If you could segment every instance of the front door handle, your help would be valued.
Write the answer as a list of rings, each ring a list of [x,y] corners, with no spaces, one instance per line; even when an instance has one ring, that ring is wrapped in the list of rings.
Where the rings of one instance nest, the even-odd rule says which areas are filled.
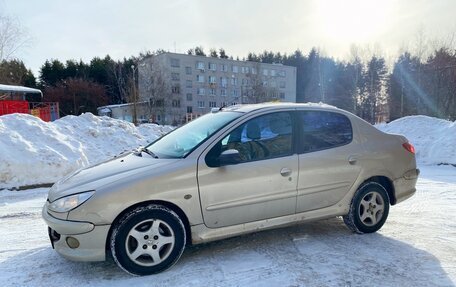
[[[349,164],[353,165],[356,164],[358,158],[356,157],[358,156],[352,155],[348,157],[348,160]]]
[[[288,168],[282,168],[280,172],[281,175],[285,177],[290,175],[292,172],[292,170]]]

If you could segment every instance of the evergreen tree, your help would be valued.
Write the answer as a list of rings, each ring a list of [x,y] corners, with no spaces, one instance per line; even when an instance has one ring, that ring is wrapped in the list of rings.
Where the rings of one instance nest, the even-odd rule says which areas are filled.
[[[220,48],[219,51],[220,58],[225,59],[229,58],[228,57],[226,54],[225,50],[222,48]]]
[[[25,86],[30,87],[36,87],[36,80],[33,74],[30,69],[27,69],[23,62],[19,60],[4,60],[0,62],[0,83],[4,84]]]
[[[194,51],[195,55],[200,56],[206,56],[206,55],[202,46],[197,46],[199,47],[195,47]]]
[[[216,49],[210,49],[210,57],[217,58],[218,58],[218,54]]]

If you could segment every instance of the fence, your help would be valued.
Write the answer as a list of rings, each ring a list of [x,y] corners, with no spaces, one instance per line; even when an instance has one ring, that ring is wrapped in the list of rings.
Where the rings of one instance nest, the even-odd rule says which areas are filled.
[[[35,102],[19,101],[4,100],[0,102],[0,116],[2,115],[16,113],[24,113],[33,115],[38,117],[47,122],[55,120],[59,118],[59,107],[58,103],[54,102]]]

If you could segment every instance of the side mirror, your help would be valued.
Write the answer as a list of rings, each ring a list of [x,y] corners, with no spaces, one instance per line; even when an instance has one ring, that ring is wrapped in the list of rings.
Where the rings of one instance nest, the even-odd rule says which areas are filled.
[[[241,162],[241,158],[238,150],[233,149],[229,149],[221,153],[219,157],[219,164],[220,166],[229,165],[233,165],[237,164]]]

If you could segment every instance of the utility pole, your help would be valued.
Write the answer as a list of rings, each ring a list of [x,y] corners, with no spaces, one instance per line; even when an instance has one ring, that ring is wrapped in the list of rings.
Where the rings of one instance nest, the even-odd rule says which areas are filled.
[[[133,102],[133,122],[136,127],[137,123],[137,109],[136,102],[137,104],[136,93],[136,88],[135,73],[136,69],[135,65],[131,65],[132,73],[132,84]]]
[[[404,87],[403,70],[404,69],[401,65],[400,68],[401,84],[401,96],[400,113],[400,117],[403,117],[404,99]]]

